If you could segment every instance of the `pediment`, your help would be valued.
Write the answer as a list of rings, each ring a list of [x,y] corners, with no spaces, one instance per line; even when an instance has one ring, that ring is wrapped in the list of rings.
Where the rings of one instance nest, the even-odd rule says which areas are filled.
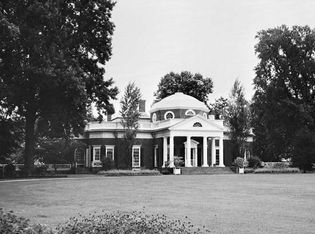
[[[171,130],[187,130],[206,131],[224,131],[224,127],[221,125],[221,121],[219,120],[213,120],[207,119],[202,116],[198,115],[195,116],[190,118],[188,118],[174,125],[169,128]]]

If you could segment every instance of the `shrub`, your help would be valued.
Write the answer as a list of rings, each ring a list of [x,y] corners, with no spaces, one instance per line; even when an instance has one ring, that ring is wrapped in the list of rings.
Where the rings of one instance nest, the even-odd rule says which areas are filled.
[[[102,161],[102,163],[103,169],[107,171],[107,170],[111,170],[111,169],[115,168],[115,163],[112,159],[108,157],[104,157]]]
[[[5,164],[4,171],[4,176],[7,177],[13,177],[17,174],[15,172],[16,169],[14,164],[10,163],[6,165]]]
[[[106,213],[99,215],[92,215],[85,217],[73,218],[64,225],[58,227],[57,229],[58,233],[68,234],[85,233],[93,233],[97,234],[106,233],[144,233],[151,234],[156,233],[177,234],[181,233],[185,234],[192,233],[204,233],[209,231],[204,228],[202,229],[195,227],[189,222],[178,220],[171,220],[167,218],[163,215],[148,215],[138,211],[132,212],[122,212]]]
[[[265,162],[263,163],[265,168],[277,168],[275,169],[279,168],[277,169],[287,168],[291,165],[290,164],[289,162]]]
[[[176,168],[185,166],[184,159],[183,161],[183,157],[175,156],[174,157],[174,164]]]
[[[4,212],[2,208],[0,208],[0,226],[1,234],[21,233],[30,234],[53,234],[53,231],[48,228],[45,226],[38,224],[34,225],[30,224],[29,220],[22,217],[19,217],[15,215],[12,211],[10,212]]]
[[[237,157],[234,162],[237,167],[242,168],[244,167],[244,159],[240,157]]]
[[[247,161],[248,161],[248,166],[252,168],[256,168],[260,167],[261,163],[261,161],[258,157],[254,156],[250,157]]]
[[[259,168],[255,170],[254,173],[276,173],[274,174],[279,173],[300,173],[300,172],[299,168]]]
[[[153,175],[151,176],[160,175],[162,174],[158,171],[154,170],[134,170],[136,171],[128,170],[110,170],[108,171],[99,171],[98,174],[108,176],[148,176]]]

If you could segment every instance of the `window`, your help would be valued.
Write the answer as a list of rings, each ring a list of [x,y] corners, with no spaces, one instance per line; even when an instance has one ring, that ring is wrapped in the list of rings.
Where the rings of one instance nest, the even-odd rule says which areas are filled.
[[[157,162],[158,154],[158,145],[155,145],[154,150],[154,167],[156,168],[158,164]]]
[[[185,115],[190,116],[194,116],[195,115],[195,111],[191,109],[189,111],[188,109],[185,113]]]
[[[170,119],[174,119],[174,113],[171,111],[167,111],[164,116],[164,118],[165,120]]]
[[[215,146],[218,147],[219,147],[219,140],[217,139],[215,139]]]
[[[111,158],[109,159],[114,160],[114,146],[112,145],[106,145],[106,154],[105,154],[107,158]]]
[[[193,125],[193,127],[202,127],[202,124],[199,122],[195,122]]]
[[[157,118],[156,113],[153,113],[152,117],[152,121],[153,123],[156,122]]]
[[[132,167],[140,167],[141,155],[141,147],[140,145],[136,145],[132,147]]]
[[[101,157],[100,159],[101,155],[101,147],[99,146],[93,146],[93,158],[94,156],[93,161],[100,161]]]
[[[203,117],[207,119],[207,114],[205,113],[203,113]]]

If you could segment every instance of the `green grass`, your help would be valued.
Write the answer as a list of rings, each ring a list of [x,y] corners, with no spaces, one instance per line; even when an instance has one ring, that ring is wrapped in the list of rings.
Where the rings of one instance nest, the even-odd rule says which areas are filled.
[[[56,225],[79,213],[86,215],[93,212],[122,210],[122,211],[143,210],[150,214],[164,214],[171,218],[184,219],[186,215],[189,221],[199,226],[205,226],[215,233],[312,233],[315,229],[315,174],[260,174],[233,175],[157,176],[133,177],[114,177],[94,176],[71,178],[49,179],[26,181],[0,182],[0,206],[7,210],[13,210],[16,214],[29,218],[34,222],[45,223],[52,226]]]

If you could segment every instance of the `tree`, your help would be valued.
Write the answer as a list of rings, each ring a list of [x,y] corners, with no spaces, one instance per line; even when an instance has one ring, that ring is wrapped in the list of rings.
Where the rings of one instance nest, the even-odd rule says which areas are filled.
[[[301,160],[310,164],[309,154],[305,154],[301,155],[303,145],[301,142],[307,142],[312,152],[311,148],[312,137],[315,133],[315,30],[308,27],[295,26],[290,29],[284,25],[276,28],[261,31],[256,35],[259,41],[255,48],[256,53],[260,61],[256,68],[256,76],[254,80],[255,93],[253,100],[253,122],[255,133],[255,152],[264,160],[279,160],[283,157],[287,158],[292,157],[294,162]]]
[[[204,78],[200,73],[193,74],[187,71],[183,71],[185,72],[177,73],[171,72],[162,77],[158,85],[158,89],[155,94],[156,101],[158,101],[177,92],[181,92],[185,94],[190,95],[205,103],[208,101],[208,96],[212,91],[213,87],[213,83],[211,78]]]
[[[250,126],[250,113],[249,104],[246,100],[244,96],[244,89],[239,80],[235,80],[228,103],[228,105],[226,109],[226,113],[225,118],[230,130],[230,134],[231,142],[233,145],[232,153],[234,158],[243,157],[244,152],[246,140],[249,134]]]
[[[215,102],[210,104],[210,108],[214,114],[216,119],[224,118],[225,115],[226,117],[226,109],[229,103],[227,98],[219,97],[221,98],[215,99]]]
[[[17,115],[24,119],[25,140],[24,162],[28,175],[33,164],[33,158],[36,139],[39,134],[53,137],[60,136],[67,137],[79,134],[83,130],[87,117],[87,110],[94,102],[100,115],[105,112],[113,112],[113,107],[110,101],[115,98],[118,92],[117,88],[112,87],[113,79],[104,80],[104,65],[111,57],[111,36],[115,27],[110,20],[112,9],[114,5],[110,0],[93,0],[87,1],[65,0],[56,1],[52,0],[29,0],[21,1],[7,0],[0,3],[0,106],[8,116]]]
[[[137,132],[138,126],[139,128],[138,121],[140,116],[139,107],[139,103],[141,99],[141,95],[140,90],[135,84],[136,83],[129,83],[126,88],[125,91],[124,95],[120,103],[121,103],[121,109],[120,113],[122,117],[122,121],[121,122],[125,130],[124,138],[126,143],[127,148],[125,158],[127,166],[131,166],[131,155],[132,145],[134,144]]]

